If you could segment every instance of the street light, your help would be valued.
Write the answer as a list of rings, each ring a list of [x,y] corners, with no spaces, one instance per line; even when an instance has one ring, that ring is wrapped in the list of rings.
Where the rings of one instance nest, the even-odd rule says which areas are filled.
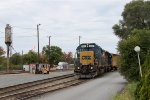
[[[140,52],[140,48],[141,47],[137,46],[133,49],[137,52],[138,56],[138,59],[140,72],[141,78],[142,76],[142,71],[141,67],[139,54]]]

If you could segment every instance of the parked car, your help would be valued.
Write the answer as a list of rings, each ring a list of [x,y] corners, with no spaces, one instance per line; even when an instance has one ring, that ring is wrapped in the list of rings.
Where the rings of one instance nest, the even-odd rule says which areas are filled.
[[[59,62],[57,67],[55,68],[58,69],[68,69],[68,63],[66,62]]]

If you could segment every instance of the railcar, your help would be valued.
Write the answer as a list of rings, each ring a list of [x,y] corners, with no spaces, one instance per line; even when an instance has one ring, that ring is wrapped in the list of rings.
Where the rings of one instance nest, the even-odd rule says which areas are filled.
[[[111,64],[112,70],[117,70],[119,66],[118,65],[119,55],[115,54],[112,54]]]
[[[99,75],[99,74],[103,74],[102,73],[110,71],[111,67],[111,59],[112,57],[110,53],[102,49],[101,47],[94,43],[83,43],[78,46],[76,50],[76,54],[74,63],[75,67],[74,72],[79,78],[92,78]]]

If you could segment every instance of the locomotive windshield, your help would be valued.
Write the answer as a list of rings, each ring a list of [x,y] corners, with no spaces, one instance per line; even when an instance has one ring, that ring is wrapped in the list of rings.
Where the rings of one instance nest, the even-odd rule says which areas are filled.
[[[95,45],[96,44],[82,44],[78,47],[77,52],[86,51],[94,51]]]
[[[92,44],[89,44],[88,46],[89,48],[92,47],[94,48],[96,46]]]
[[[81,47],[82,48],[86,48],[88,46],[86,44],[82,44]]]

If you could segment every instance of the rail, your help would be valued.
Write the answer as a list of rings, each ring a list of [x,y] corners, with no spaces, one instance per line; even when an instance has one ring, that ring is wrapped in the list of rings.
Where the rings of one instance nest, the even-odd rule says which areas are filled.
[[[78,80],[75,76],[74,74],[67,74],[69,75],[65,75],[51,78],[40,80],[35,81],[21,84],[16,85],[2,88],[0,88],[0,100],[24,100],[30,98],[34,96],[41,95],[41,94],[53,91],[67,87],[74,85],[80,84],[81,83],[85,81],[86,80]]]

